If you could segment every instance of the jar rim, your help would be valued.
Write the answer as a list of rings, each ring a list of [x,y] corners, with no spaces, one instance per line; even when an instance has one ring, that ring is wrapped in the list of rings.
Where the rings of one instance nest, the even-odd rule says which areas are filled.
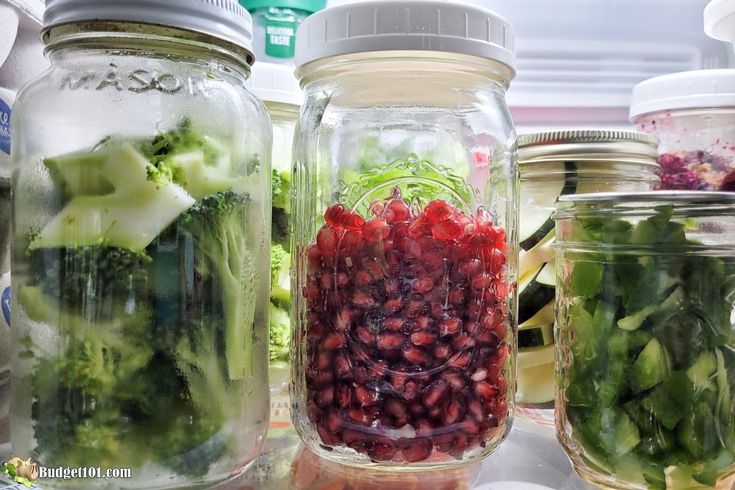
[[[735,193],[728,192],[695,191],[673,190],[664,191],[628,192],[608,192],[565,195],[559,197],[559,202],[565,202],[572,203],[576,202],[593,203],[639,203],[686,204],[690,203],[699,204],[710,204],[735,205]]]

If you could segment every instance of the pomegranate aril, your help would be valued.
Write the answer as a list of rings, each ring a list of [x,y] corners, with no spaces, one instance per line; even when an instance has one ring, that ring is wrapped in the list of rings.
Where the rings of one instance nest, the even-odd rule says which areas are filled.
[[[373,460],[377,462],[390,461],[395,457],[397,451],[394,446],[390,444],[378,443],[369,443],[367,447],[368,456]]]
[[[346,340],[343,334],[339,333],[332,333],[327,335],[324,339],[321,344],[321,348],[327,350],[335,350],[340,349],[345,346]]]
[[[455,438],[454,429],[452,432],[448,432],[437,434],[432,437],[434,447],[441,452],[448,452],[453,446]]]
[[[424,212],[431,223],[438,223],[453,217],[457,211],[450,203],[444,200],[434,200],[427,205]]]
[[[448,346],[444,344],[440,344],[436,346],[435,347],[433,353],[436,358],[441,359],[448,357],[451,352],[449,346]]]
[[[453,240],[459,238],[463,233],[462,227],[455,221],[447,218],[446,220],[433,224],[431,228],[432,234],[435,238],[442,240]]]
[[[401,401],[392,398],[385,401],[385,409],[388,414],[398,419],[401,419],[407,417],[407,412],[406,407]]]
[[[464,334],[454,338],[452,343],[453,347],[457,350],[466,350],[470,349],[476,345],[476,341],[469,335]]]
[[[458,422],[464,415],[464,407],[461,401],[457,400],[451,400],[447,405],[444,420],[445,425],[452,425]]]
[[[453,335],[459,333],[462,327],[462,323],[461,319],[454,317],[446,320],[441,323],[439,328],[439,332],[441,336]]]
[[[412,286],[413,290],[419,293],[426,293],[432,290],[434,286],[434,281],[429,277],[422,277],[415,280]]]
[[[409,441],[402,449],[402,454],[407,463],[414,463],[423,461],[429,458],[432,452],[432,444],[430,439],[426,438],[418,438]]]
[[[430,363],[432,359],[430,355],[426,352],[419,348],[414,346],[408,346],[404,347],[402,352],[404,359],[413,364],[420,366],[424,366]]]
[[[390,234],[390,227],[384,219],[378,218],[373,218],[372,220],[366,221],[362,227],[363,238],[368,242],[373,243],[379,242],[387,238]]]
[[[403,397],[407,400],[413,400],[418,394],[418,386],[414,381],[409,381],[404,384]]]
[[[496,389],[485,381],[481,381],[477,383],[476,382],[474,390],[478,397],[484,400],[494,399],[497,393]]]
[[[446,372],[442,377],[453,389],[457,391],[461,390],[466,387],[466,382],[464,377],[456,373],[450,372]]]
[[[332,228],[325,226],[320,229],[317,235],[316,243],[323,257],[334,257],[339,239],[336,232]]]
[[[430,386],[425,392],[423,401],[425,406],[432,407],[436,405],[444,394],[446,393],[449,387],[448,383],[444,380],[440,379]]]
[[[340,219],[345,210],[344,206],[340,204],[333,204],[327,208],[324,216],[326,223],[333,227],[341,227],[342,224]]]
[[[375,306],[375,301],[370,293],[363,291],[356,291],[352,296],[351,302],[353,306],[362,309],[366,309]]]
[[[482,407],[482,404],[476,399],[472,399],[468,404],[467,411],[476,421],[481,422],[485,421],[487,417],[485,411]]]
[[[338,405],[342,408],[347,408],[350,404],[352,400],[352,390],[347,386],[340,386],[337,391],[337,401]]]
[[[377,347],[384,350],[396,350],[401,348],[405,342],[405,338],[403,335],[395,333],[385,333],[377,335],[376,344]]]
[[[355,386],[353,392],[355,400],[362,406],[370,406],[376,403],[379,397],[378,393],[371,391],[366,388],[362,386]]]
[[[367,345],[372,345],[375,341],[375,337],[373,333],[366,327],[359,327],[355,330],[355,334],[359,340],[363,343]]]
[[[331,351],[321,351],[317,356],[316,364],[316,368],[320,370],[324,370],[331,366],[333,362],[333,356]]]
[[[325,370],[327,371],[322,371],[316,374],[313,379],[313,383],[317,386],[322,386],[331,384],[334,380],[334,376],[332,370]]]
[[[395,313],[401,309],[402,305],[402,300],[399,298],[394,298],[385,302],[383,310],[385,314],[391,314]]]
[[[370,422],[370,417],[363,409],[359,408],[352,408],[347,410],[347,415],[349,419],[359,424],[364,425],[368,425]]]
[[[470,435],[475,435],[479,434],[480,430],[480,425],[474,420],[470,418],[466,418],[460,423],[460,427],[463,432]]]
[[[361,270],[355,276],[354,280],[357,287],[363,288],[368,286],[372,283],[373,279],[371,275],[367,271]]]
[[[488,374],[487,370],[483,368],[479,368],[481,369],[476,370],[471,376],[472,381],[479,382],[484,380],[487,378]]]
[[[341,430],[343,422],[340,416],[336,413],[331,413],[327,418],[326,422],[325,427],[330,433],[335,434]]]
[[[410,336],[411,341],[414,345],[421,346],[428,346],[433,344],[436,340],[436,335],[430,333],[424,332],[415,332]]]
[[[384,320],[384,328],[388,330],[395,331],[402,331],[404,323],[404,319],[400,317],[391,317]]]
[[[317,401],[317,405],[323,408],[329,405],[331,405],[334,400],[334,389],[332,386],[328,386],[323,388],[320,393]]]
[[[448,361],[448,366],[456,368],[464,368],[468,366],[470,362],[470,353],[465,352],[455,356]]]
[[[322,444],[329,446],[337,445],[340,441],[338,435],[331,432],[326,428],[320,425],[317,425],[317,432],[321,440]]]

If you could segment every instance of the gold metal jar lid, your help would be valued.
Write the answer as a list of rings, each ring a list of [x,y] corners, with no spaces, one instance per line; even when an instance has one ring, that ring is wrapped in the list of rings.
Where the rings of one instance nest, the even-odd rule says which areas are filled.
[[[658,154],[657,148],[658,140],[653,136],[643,132],[593,129],[569,129],[532,133],[519,135],[517,140],[519,165],[525,165],[531,163],[566,160],[581,161],[611,161],[637,163],[643,165],[658,166],[656,161]]]

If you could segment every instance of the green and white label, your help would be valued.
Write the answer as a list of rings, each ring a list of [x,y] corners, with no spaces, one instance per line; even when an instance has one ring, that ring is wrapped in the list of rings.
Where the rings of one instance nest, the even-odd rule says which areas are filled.
[[[266,36],[265,51],[268,56],[279,58],[293,58],[295,50],[295,34],[298,26],[298,22],[289,20],[283,20],[267,19],[265,27]]]

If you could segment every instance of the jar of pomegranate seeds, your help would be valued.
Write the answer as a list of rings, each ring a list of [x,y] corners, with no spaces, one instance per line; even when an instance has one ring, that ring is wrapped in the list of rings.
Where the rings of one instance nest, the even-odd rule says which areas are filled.
[[[510,430],[514,388],[518,173],[515,161],[515,137],[504,94],[514,73],[513,30],[506,20],[483,8],[440,1],[364,2],[327,9],[305,20],[297,36],[297,73],[306,94],[296,131],[293,218],[295,264],[293,296],[296,325],[293,345],[292,418],[301,437],[318,455],[347,464],[374,466],[391,470],[433,468],[477,461],[493,451]]]
[[[656,77],[640,83],[633,90],[630,111],[630,119],[639,129],[657,136],[660,142],[659,154],[661,189],[674,190],[684,190],[735,191],[735,69],[713,69],[683,72]]]

